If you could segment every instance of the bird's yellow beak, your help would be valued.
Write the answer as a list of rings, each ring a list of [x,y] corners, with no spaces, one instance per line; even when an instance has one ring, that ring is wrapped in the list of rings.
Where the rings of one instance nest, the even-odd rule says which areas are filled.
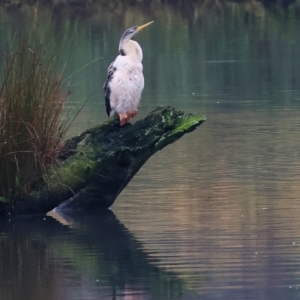
[[[137,26],[137,32],[141,31],[143,29],[153,23],[155,21],[150,21],[152,22],[149,22],[143,25]]]

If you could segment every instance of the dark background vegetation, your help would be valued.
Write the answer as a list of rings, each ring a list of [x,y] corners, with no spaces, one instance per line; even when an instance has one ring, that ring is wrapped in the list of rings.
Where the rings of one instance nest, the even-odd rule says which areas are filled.
[[[55,7],[56,9],[65,8],[69,8],[73,10],[80,10],[81,15],[83,11],[91,12],[91,9],[113,9],[117,14],[121,7],[138,6],[142,7],[146,5],[150,5],[154,8],[161,5],[172,5],[184,11],[189,8],[191,8],[196,5],[200,5],[204,8],[215,7],[219,9],[228,3],[246,3],[254,5],[261,3],[265,8],[272,9],[281,9],[285,10],[289,9],[291,5],[299,9],[300,10],[300,0],[121,0],[51,0],[1,0],[0,5],[8,9],[15,9],[20,8],[23,6],[32,6],[37,5]]]

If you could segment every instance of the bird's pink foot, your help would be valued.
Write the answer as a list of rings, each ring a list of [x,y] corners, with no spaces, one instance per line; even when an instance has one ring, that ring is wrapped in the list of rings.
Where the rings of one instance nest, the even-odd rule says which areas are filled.
[[[138,111],[137,109],[134,109],[132,113],[132,118],[135,117]]]
[[[127,113],[127,115],[129,116],[129,120],[131,118],[134,118],[135,117],[137,113],[137,109],[134,109],[134,110]]]
[[[120,124],[120,126],[122,126],[126,124],[130,118],[127,114],[119,114]]]
[[[119,114],[120,124],[120,126],[122,126],[126,124],[130,119],[135,117],[137,113],[137,109],[133,109],[135,110],[128,112],[124,114]]]

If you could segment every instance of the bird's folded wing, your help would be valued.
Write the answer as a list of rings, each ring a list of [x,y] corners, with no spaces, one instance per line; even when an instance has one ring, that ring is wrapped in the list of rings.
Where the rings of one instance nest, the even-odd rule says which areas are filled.
[[[114,73],[116,70],[116,69],[113,64],[114,64],[114,60],[109,66],[107,72],[107,77],[105,82],[103,86],[104,91],[106,91],[107,87],[107,86],[109,82],[112,78]]]

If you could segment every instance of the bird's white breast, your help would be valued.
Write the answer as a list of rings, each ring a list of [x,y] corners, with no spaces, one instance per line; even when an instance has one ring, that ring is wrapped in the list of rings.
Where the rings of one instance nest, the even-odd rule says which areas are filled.
[[[125,113],[133,110],[137,108],[140,101],[142,91],[144,87],[143,67],[141,62],[133,57],[125,55],[126,56],[119,55],[116,59],[113,65],[115,71],[109,85],[111,93],[110,95],[111,115],[118,113]]]

